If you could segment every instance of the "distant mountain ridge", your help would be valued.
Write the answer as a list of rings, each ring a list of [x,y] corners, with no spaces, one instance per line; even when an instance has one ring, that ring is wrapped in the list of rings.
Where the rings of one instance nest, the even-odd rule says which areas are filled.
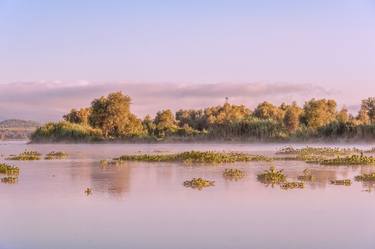
[[[8,128],[25,128],[23,129],[35,128],[39,127],[41,124],[35,121],[28,120],[14,119],[6,119],[8,120],[1,121],[0,124],[0,129],[3,128],[3,129]]]

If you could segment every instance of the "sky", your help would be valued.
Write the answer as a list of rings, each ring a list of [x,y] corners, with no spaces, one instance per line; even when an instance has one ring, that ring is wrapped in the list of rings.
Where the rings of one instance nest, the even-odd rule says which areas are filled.
[[[153,114],[159,109],[168,108],[175,110],[181,107],[198,108],[219,104],[228,96],[233,103],[243,103],[253,108],[262,99],[278,103],[295,100],[302,104],[309,98],[336,98],[340,106],[345,105],[353,111],[357,110],[361,99],[375,95],[375,0],[313,0],[309,1],[287,0],[192,0],[186,1],[172,0],[120,0],[0,0],[0,118],[23,118],[44,121],[60,119],[63,113],[70,109],[89,105],[92,99],[106,94],[111,91],[121,90],[133,98],[133,109],[138,115]]]

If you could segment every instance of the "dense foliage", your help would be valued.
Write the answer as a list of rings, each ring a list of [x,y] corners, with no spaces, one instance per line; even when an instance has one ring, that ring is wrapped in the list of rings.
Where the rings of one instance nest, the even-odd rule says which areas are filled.
[[[369,98],[362,101],[361,108],[357,116],[350,115],[345,107],[338,111],[336,101],[329,99],[312,99],[308,101],[301,107],[294,102],[290,104],[283,103],[279,106],[266,102],[259,104],[253,111],[243,105],[234,105],[227,102],[222,105],[195,110],[179,110],[175,113],[168,109],[159,111],[154,118],[148,115],[142,120],[130,111],[131,98],[121,92],[116,92],[93,100],[90,107],[72,110],[64,116],[64,120],[57,123],[49,123],[38,129],[32,137],[32,141],[66,141],[129,140],[156,141],[165,140],[169,141],[208,140],[276,141],[314,139],[352,139],[371,140],[375,139],[375,98]]]

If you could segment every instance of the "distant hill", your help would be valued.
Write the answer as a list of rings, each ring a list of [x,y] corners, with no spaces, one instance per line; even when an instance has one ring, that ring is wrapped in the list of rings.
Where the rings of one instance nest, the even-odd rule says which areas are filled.
[[[22,120],[16,119],[9,119],[0,122],[0,140],[7,140],[20,139],[24,140],[29,138],[35,129],[40,126],[40,123],[33,121]]]
[[[0,122],[0,129],[19,128],[27,129],[31,129],[36,128],[40,126],[40,123],[33,121],[29,121],[17,119],[9,119]]]

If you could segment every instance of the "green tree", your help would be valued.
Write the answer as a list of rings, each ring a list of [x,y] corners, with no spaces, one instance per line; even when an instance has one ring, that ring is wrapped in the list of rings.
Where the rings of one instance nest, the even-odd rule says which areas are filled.
[[[336,119],[336,112],[337,114],[336,107],[337,105],[335,100],[319,99],[321,100],[311,99],[310,101],[306,102],[303,109],[304,109],[304,113],[303,118],[304,122],[308,128],[312,129],[316,129],[323,126],[328,124]]]
[[[177,128],[177,123],[173,114],[171,110],[167,109],[168,110],[163,110],[158,112],[154,120],[156,127],[157,136],[162,137],[164,137],[172,134],[176,132]]]
[[[152,119],[150,115],[146,115],[142,122],[144,129],[147,131],[148,135],[153,136],[155,135],[156,125],[154,124],[154,120]]]
[[[114,92],[116,93],[111,93],[106,97],[102,96],[102,97],[93,101],[91,105],[91,114],[89,118],[90,125],[95,128],[100,128],[103,132],[104,136],[109,137],[122,137],[135,136],[142,135],[144,132],[141,120],[138,119],[135,115],[130,112],[130,105],[131,101],[130,97],[125,95],[121,92]]]
[[[296,103],[294,102],[292,105],[283,107],[285,111],[284,120],[284,124],[286,128],[289,132],[293,132],[297,130],[298,129],[300,125],[300,121],[301,115],[303,111],[302,108],[298,107]]]
[[[277,121],[282,121],[285,113],[283,109],[283,106],[281,106],[282,108],[280,108],[266,101],[258,105],[254,111],[254,116],[259,118],[262,119],[271,119]]]
[[[364,100],[363,99],[361,104],[361,108],[360,112],[362,113],[362,116],[366,116],[367,114],[367,117],[363,117],[363,119],[368,119],[368,122],[372,124],[373,123],[375,123],[375,97],[371,97]]]
[[[337,114],[336,118],[338,122],[343,123],[345,123],[349,121],[350,120],[350,116],[347,108],[345,107],[343,107]]]
[[[69,122],[78,124],[87,125],[89,122],[89,117],[91,113],[91,109],[89,108],[82,108],[78,110],[74,109],[73,109],[67,114],[63,116],[63,119]]]

